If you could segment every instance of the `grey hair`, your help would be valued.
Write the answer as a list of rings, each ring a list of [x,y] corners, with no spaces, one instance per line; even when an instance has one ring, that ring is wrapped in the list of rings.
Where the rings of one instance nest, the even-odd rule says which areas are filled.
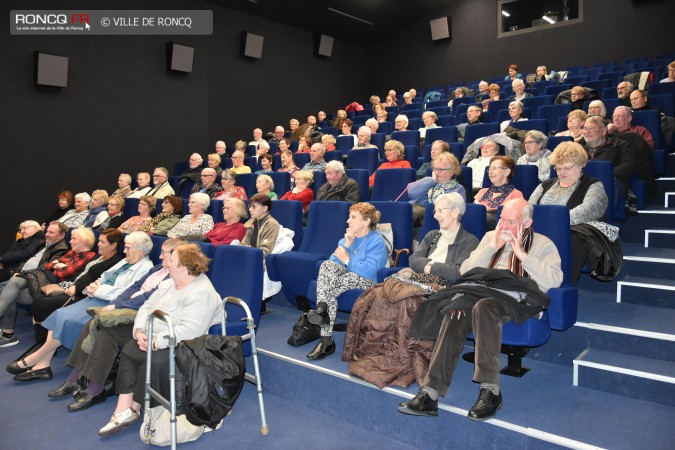
[[[264,174],[261,174],[256,178],[267,182],[270,189],[271,190],[275,189],[274,188],[274,183],[272,178],[268,175]]]
[[[339,161],[334,160],[330,161],[326,164],[325,171],[329,170],[337,171],[341,173],[345,173],[344,165]]]
[[[31,220],[27,220],[21,223],[20,222],[20,227],[34,227],[39,229],[41,228],[39,223],[37,221]]]
[[[190,195],[190,199],[195,201],[201,204],[202,206],[203,212],[205,212],[210,205],[210,196],[204,193],[197,192]]]
[[[74,197],[74,199],[79,199],[86,203],[88,205],[90,204],[91,200],[91,198],[89,194],[85,192],[83,192],[76,194]]]
[[[518,78],[516,78],[516,79],[512,81],[512,87],[516,85],[517,84],[522,84],[524,86],[525,84],[523,80]]]
[[[140,249],[146,257],[151,251],[154,244],[151,239],[146,232],[137,231],[129,234],[125,237],[125,243],[134,245]]]
[[[364,131],[367,135],[369,138],[372,134],[372,130],[368,127],[364,125],[365,126],[361,126],[358,130],[358,132]]]
[[[434,205],[438,205],[440,202],[444,202],[449,208],[455,209],[455,208],[460,210],[460,219],[462,215],[463,216],[466,210],[466,205],[465,201],[459,193],[455,192],[450,193],[442,194],[434,200]]]
[[[530,130],[526,135],[525,137],[529,136],[533,138],[537,143],[541,144],[543,149],[545,149],[548,142],[548,137],[543,133],[537,130]]]
[[[601,100],[592,100],[589,105],[589,109],[595,106],[599,106],[601,111],[601,116],[604,117],[607,115],[607,110],[604,104]]]
[[[518,101],[513,101],[509,103],[509,107],[513,106],[517,107],[522,113],[524,107],[522,102]]]
[[[400,114],[395,118],[395,122],[397,120],[402,120],[405,122],[406,126],[406,128],[409,124],[409,120],[407,116],[402,114]]]
[[[203,163],[203,159],[201,155],[200,154],[195,152],[196,153],[193,153],[189,156],[191,157],[195,156],[199,158],[200,164]]]
[[[270,148],[270,147],[267,141],[263,140],[258,144],[258,148],[265,148],[269,150]]]
[[[378,127],[379,129],[379,123],[376,119],[370,118],[365,123],[366,127],[368,127],[371,125],[373,125],[377,131]]]

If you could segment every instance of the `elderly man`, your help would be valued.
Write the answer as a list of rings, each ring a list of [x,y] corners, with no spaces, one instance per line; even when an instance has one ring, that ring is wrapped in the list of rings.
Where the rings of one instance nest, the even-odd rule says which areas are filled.
[[[479,398],[467,414],[469,419],[481,421],[493,417],[503,404],[499,378],[502,325],[510,320],[519,323],[539,314],[548,306],[549,300],[545,294],[551,288],[560,286],[563,278],[559,253],[554,243],[546,237],[531,230],[533,207],[522,198],[505,202],[496,230],[487,233],[476,248],[460,267],[461,278],[452,286],[438,293],[422,304],[415,314],[410,335],[419,339],[435,340],[429,368],[418,393],[411,401],[401,403],[398,408],[401,413],[422,416],[437,416],[438,396],[445,396],[451,382],[454,370],[469,333],[474,332],[475,347],[474,381],[480,384]]]
[[[75,228],[83,226],[89,211],[89,206],[91,199],[90,195],[85,192],[75,194],[74,201],[74,209],[67,211],[58,221],[64,224],[69,228]]]
[[[617,106],[613,113],[613,122],[607,126],[610,134],[630,132],[636,133],[645,140],[652,150],[654,149],[654,142],[653,137],[649,131],[645,127],[632,125],[632,113],[631,109],[625,106]]]
[[[278,144],[280,140],[284,137],[285,130],[284,130],[283,126],[277,125],[279,126],[276,126],[274,131],[273,133],[273,137],[268,142],[273,143]]]
[[[17,273],[7,281],[0,284],[1,291],[0,298],[0,324],[2,331],[0,338],[0,347],[6,347],[16,345],[19,341],[13,332],[18,310],[16,306],[17,302],[24,304],[32,304],[32,299],[27,289],[27,281]],[[69,250],[65,238],[68,227],[61,222],[53,221],[47,227],[42,237],[43,245],[21,265],[21,270],[26,271],[38,268],[42,268],[45,264],[61,257]]]
[[[321,143],[316,143],[311,146],[309,153],[310,153],[310,161],[301,170],[314,171],[324,171],[327,164],[323,157],[325,153],[325,148]]]
[[[412,88],[408,91],[411,95],[412,99],[416,98],[417,93],[416,89]]]
[[[263,139],[262,138],[263,133],[261,129],[257,128],[253,130],[253,140],[248,143],[248,145],[253,145],[257,147]]]
[[[197,192],[206,194],[212,199],[220,193],[224,189],[216,183],[216,177],[217,175],[215,170],[211,168],[204,168],[201,173],[201,183],[194,186],[191,193],[195,193]]]
[[[366,126],[361,126],[357,133],[357,142],[353,149],[373,148],[377,148],[376,146],[370,143],[370,140],[372,132],[370,128]]]
[[[476,94],[476,102],[480,102],[483,100],[483,96],[488,94],[488,85],[487,81],[482,80],[481,82],[480,80],[478,87],[478,91]]]
[[[317,114],[318,123],[319,122],[325,122],[327,117],[327,114],[324,112],[326,111],[319,111]]]
[[[522,102],[523,98],[530,97],[533,95],[530,93],[525,91],[525,85],[523,80],[519,78],[512,81],[512,88],[513,92],[509,99],[518,100],[516,101]]]
[[[379,127],[379,122],[374,118],[370,118],[365,122],[365,126],[369,128],[371,132],[371,134],[373,133],[377,133],[377,131]]]
[[[179,182],[179,186],[178,193],[182,192],[183,187],[187,181],[192,181],[194,184],[199,183],[203,161],[201,155],[197,153],[192,153],[189,158],[189,167],[180,177]]]
[[[656,109],[661,113],[660,108],[652,108],[649,104],[648,94],[646,90],[635,90],[630,93],[629,99],[632,111],[643,111],[647,110]]]
[[[325,171],[327,182],[320,187],[317,193],[316,200],[337,201],[347,201],[352,203],[356,203],[360,201],[359,185],[356,181],[348,177],[345,173],[344,167],[342,163],[338,161],[330,161],[326,164]]]
[[[169,195],[175,195],[174,190],[169,183],[169,173],[167,169],[163,167],[158,167],[154,169],[153,175],[153,179],[154,187],[149,191],[148,195],[152,196],[158,199],[162,199]]]
[[[251,168],[244,164],[245,160],[244,161],[245,156],[243,152],[238,150],[233,153],[232,158],[233,166],[231,170],[238,174],[242,174],[251,173]]]
[[[263,140],[259,145],[256,151],[256,153],[254,157],[255,161],[258,162],[260,157],[264,154],[270,153],[270,146],[267,142]]]
[[[481,118],[483,110],[480,106],[473,105],[468,107],[467,112],[467,122],[459,124],[457,128],[459,136],[462,140],[464,138],[465,130],[467,126],[476,124],[481,123]]]
[[[316,127],[317,125],[317,120],[316,116],[312,115],[311,115],[307,117],[307,123],[313,127]]]
[[[22,265],[39,250],[45,245],[45,237],[39,223],[33,220],[28,220],[21,223],[19,227],[21,238],[14,242],[4,254],[0,255],[0,281],[6,281],[17,272],[20,271]]]
[[[215,151],[221,158],[230,158],[230,156],[226,151],[226,145],[224,141],[218,141],[216,142],[215,147]]]
[[[151,180],[150,174],[147,172],[142,172],[137,174],[137,182],[138,186],[126,197],[129,198],[140,198],[141,196],[148,195],[148,192],[150,192],[151,188],[150,182]]]
[[[632,83],[625,81],[623,81],[618,84],[617,89],[617,97],[621,100],[621,105],[631,107],[630,96],[631,92],[635,89]]]

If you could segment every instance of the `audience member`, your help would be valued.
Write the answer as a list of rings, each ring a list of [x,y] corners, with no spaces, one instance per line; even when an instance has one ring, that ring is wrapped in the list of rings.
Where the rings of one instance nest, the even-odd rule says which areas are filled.
[[[220,175],[222,171],[222,169],[220,165],[222,161],[221,157],[216,153],[211,154],[207,155],[207,167],[212,169],[216,171],[216,175]]]
[[[219,194],[223,189],[217,184],[216,179],[216,172],[214,169],[207,167],[202,170],[201,177],[201,183],[195,184],[191,192],[192,193],[199,192],[207,194],[212,199],[219,195]]]
[[[146,195],[151,189],[150,182],[151,178],[149,172],[141,172],[137,174],[137,187],[129,193],[126,197],[129,198],[141,198],[141,196]]]
[[[582,110],[577,109],[570,112],[567,116],[567,128],[569,129],[556,133],[555,137],[556,136],[564,136],[573,137],[574,141],[583,144],[584,135],[583,132],[583,127],[586,120],[589,116]]]
[[[353,149],[376,148],[376,146],[370,143],[370,140],[372,132],[370,128],[366,126],[359,127],[357,134],[357,141]]]
[[[508,75],[503,79],[506,81],[513,81],[517,79],[521,79],[522,77],[523,76],[519,73],[519,69],[517,64],[512,64],[508,66]]]
[[[301,170],[308,171],[324,171],[326,166],[326,162],[324,159],[325,150],[322,144],[316,143],[311,146],[309,153],[310,153],[310,161]]]
[[[523,111],[523,104],[519,101],[513,101],[509,103],[508,110],[510,119],[501,122],[500,127],[500,131],[503,132],[513,122],[523,121],[527,121],[527,118],[522,117]]]
[[[668,70],[668,77],[661,80],[660,79],[660,83],[675,82],[675,61],[673,61],[667,66]]]
[[[524,198],[522,194],[511,182],[516,169],[514,160],[509,156],[495,156],[491,158],[488,173],[489,179],[492,184],[489,187],[480,189],[474,197],[474,203],[485,205],[487,212],[487,230],[494,230],[496,225],[497,208],[509,200],[519,198]]]
[[[146,196],[142,196],[139,201],[138,208],[138,215],[131,217],[119,226],[119,230],[125,233],[130,233],[138,231],[152,219],[152,214],[156,208],[156,200],[154,197]]]
[[[119,175],[117,183],[118,183],[118,189],[113,192],[111,196],[119,196],[126,197],[131,191],[131,186],[132,180],[130,175],[126,173],[123,173]]]
[[[346,175],[343,164],[338,161],[329,161],[326,165],[325,169],[326,181],[319,189],[317,193],[316,200],[323,200],[348,201],[351,203],[356,203],[360,200],[359,187],[357,182]]]
[[[632,117],[633,117],[631,109],[625,106],[617,106],[613,113],[613,120],[612,124],[608,125],[609,134],[631,132],[636,133],[645,140],[652,150],[654,149],[654,142],[653,137],[649,131],[645,127],[632,125]]]
[[[84,225],[84,222],[89,212],[89,206],[91,199],[88,193],[84,192],[75,195],[74,204],[75,208],[68,211],[61,217],[57,220],[60,222],[65,224],[68,228],[78,228]]]
[[[162,208],[161,212],[151,219],[151,220],[141,227],[141,230],[151,235],[166,236],[171,229],[180,221],[183,205],[182,199],[174,195],[167,195],[162,202]]]
[[[251,173],[251,168],[245,164],[245,153],[239,150],[235,150],[232,156],[232,161],[233,165],[231,170],[238,174],[244,174]]]
[[[248,143],[248,145],[251,145],[256,147],[263,141],[262,137],[263,131],[259,128],[255,128],[253,131],[253,140]]]
[[[73,209],[73,200],[74,200],[72,192],[66,190],[58,193],[57,196],[58,205],[57,209],[48,216],[46,220],[42,222],[43,226],[57,220],[65,215],[68,211]]]
[[[314,200],[314,194],[313,190],[310,186],[314,178],[313,171],[307,170],[300,170],[295,173],[295,180],[294,187],[283,195],[280,200],[296,200],[302,202],[303,212],[307,212],[311,202]]]
[[[635,89],[632,83],[625,81],[623,81],[618,84],[617,89],[617,97],[621,100],[621,105],[631,107],[630,96],[631,92]]]
[[[89,213],[85,219],[84,226],[96,229],[109,217],[107,209],[108,198],[108,193],[104,190],[99,189],[93,191],[91,195],[91,201]]]
[[[278,200],[278,195],[274,191],[274,184],[273,179],[268,175],[262,174],[257,177],[256,181],[256,185],[257,193],[266,195],[272,200]]]
[[[472,125],[481,123],[482,109],[478,106],[472,105],[467,108],[467,122],[459,124],[457,127],[458,134],[461,139],[463,139],[465,133],[466,127]]]
[[[260,174],[268,172],[272,172],[273,170],[272,166],[273,166],[274,157],[270,154],[268,153],[260,156],[259,161],[259,163],[261,168],[262,169],[255,172],[256,174]]]
[[[407,116],[403,114],[399,114],[395,119],[394,121],[395,131],[406,131],[409,124],[409,121]]]
[[[517,101],[522,102],[523,99],[527,97],[532,97],[531,93],[525,91],[525,84],[522,79],[518,78],[518,79],[513,80],[512,85],[513,94],[509,98]]]
[[[198,153],[192,153],[189,158],[189,167],[184,173],[180,175],[178,191],[179,195],[182,192],[186,182],[191,181],[194,185],[200,181],[203,159]]]
[[[538,177],[540,181],[544,181],[550,178],[550,166],[549,158],[552,152],[546,148],[548,141],[548,137],[543,133],[537,130],[531,130],[525,135],[524,142],[525,154],[520,157],[517,161],[517,165],[534,165],[537,167]]]
[[[405,159],[405,150],[404,145],[399,141],[395,140],[387,141],[384,146],[386,161],[379,166],[377,170],[400,168],[411,168],[410,162]],[[369,177],[369,185],[371,188],[374,184],[377,171]]]
[[[212,216],[205,213],[210,205],[210,199],[208,195],[203,193],[194,193],[190,195],[188,203],[189,213],[179,220],[177,225],[167,232],[167,237],[189,240],[203,240],[205,234],[214,227],[214,222]]]
[[[245,202],[248,198],[243,187],[235,185],[238,174],[230,169],[223,171],[221,182],[223,188],[211,198],[224,201],[229,198],[235,198]]]
[[[426,130],[434,128],[440,128],[437,124],[438,117],[436,113],[432,111],[425,111],[422,115],[422,121],[425,127],[419,128],[420,136],[421,139],[425,139],[426,135]]]
[[[215,153],[219,155],[221,159],[226,158],[230,158],[230,156],[226,151],[226,145],[224,141],[218,141],[216,142],[215,147]]]
[[[174,189],[169,182],[169,173],[167,169],[163,167],[158,167],[154,169],[153,176],[153,181],[154,187],[149,191],[148,195],[152,196],[159,199],[162,199],[169,195],[175,195]]]
[[[499,153],[499,145],[492,139],[489,138],[484,140],[484,141],[480,147],[480,156],[469,161],[466,165],[472,169],[472,187],[475,193],[482,188],[485,171],[490,165],[490,160]]]
[[[246,234],[246,230],[241,220],[248,217],[248,213],[245,204],[238,198],[231,197],[224,200],[222,209],[224,222],[215,223],[214,228],[205,234],[205,241],[213,244],[217,246],[229,244],[234,240],[241,241]]]

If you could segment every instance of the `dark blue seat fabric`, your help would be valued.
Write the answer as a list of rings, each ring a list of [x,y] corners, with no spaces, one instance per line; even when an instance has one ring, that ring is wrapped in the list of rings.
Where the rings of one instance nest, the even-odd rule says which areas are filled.
[[[277,201],[273,203],[270,213],[283,227],[293,230],[295,234],[293,238],[294,246],[293,250],[298,249],[302,241],[303,233],[303,215],[302,204],[300,201],[292,200],[285,200],[283,201]]]
[[[371,174],[377,169],[379,160],[379,150],[375,148],[365,148],[367,149],[349,150],[347,156],[346,167],[352,168],[363,169],[367,170]]]
[[[527,121],[512,122],[511,125],[514,128],[521,130],[537,130],[541,132],[545,135],[548,135],[548,121],[543,119],[531,119]]]
[[[661,83],[657,82],[649,85],[648,90],[650,96],[664,94],[675,94],[675,83]]]
[[[380,122],[378,126],[378,133],[381,133],[386,135],[390,135],[393,130],[393,123],[387,121],[385,122]]]
[[[138,208],[139,203],[141,199],[135,198],[124,198],[124,205],[123,212],[126,219],[128,219],[131,217],[139,215]]]
[[[452,115],[447,115],[445,116],[439,116],[438,119],[437,124],[442,127],[449,126],[454,126],[456,125],[456,121],[454,116]]]
[[[566,104],[560,104],[548,105],[540,106],[538,110],[538,118],[547,120],[550,133],[561,131],[557,129],[559,117],[565,117],[572,111],[573,107],[571,103]]]
[[[324,156],[324,160],[327,162],[334,160],[337,161],[342,162],[343,158],[343,154],[341,151],[333,150],[335,151],[331,151],[325,152]]]
[[[399,200],[401,202],[409,201],[406,195],[401,196],[399,195],[406,189],[407,185],[416,180],[416,174],[414,169],[398,168],[400,169],[385,169],[377,170],[374,184],[370,199],[372,201],[394,201],[400,196]]]
[[[354,179],[358,183],[359,187],[359,191],[360,201],[367,201],[369,198],[369,172],[364,169],[345,169],[345,174],[350,178]]]
[[[623,196],[618,193],[615,184],[613,166],[610,161],[602,161],[592,160],[587,163],[583,170],[585,174],[598,179],[602,182],[608,198],[608,206],[605,214],[608,222],[613,223],[619,220],[625,220],[626,216],[623,207]]]
[[[551,150],[552,151],[562,142],[569,141],[573,141],[573,137],[569,136],[552,136],[548,138],[547,149]]]
[[[632,126],[642,126],[648,129],[652,135],[654,142],[654,173],[659,175],[666,173],[667,163],[667,154],[661,133],[660,113],[656,110],[649,110],[645,111],[637,111],[633,112]],[[672,83],[663,83],[667,85]]]
[[[216,200],[212,199],[208,208],[207,209],[206,213],[212,216],[214,223],[220,222],[224,222],[224,219],[222,210],[224,201],[220,200]]]
[[[294,153],[294,160],[297,166],[302,169],[306,164],[310,162],[311,158],[309,153],[308,152],[306,153]]]
[[[567,84],[561,84],[559,85],[547,86],[544,91],[544,95],[548,96],[552,96],[554,99],[562,92],[566,90],[572,89],[573,85]]]
[[[339,130],[334,126],[331,126],[323,128],[322,127],[321,132],[324,134],[329,134],[335,137],[337,137],[339,133]]]
[[[377,132],[379,133],[375,133],[371,134],[370,143],[373,145],[377,146],[378,149],[381,157],[385,156],[384,155],[384,145],[386,141],[386,135],[385,133]],[[379,127],[378,130],[379,132]]]
[[[457,128],[454,126],[449,126],[443,127],[429,129],[426,131],[425,144],[431,144],[437,140],[442,140],[449,143],[452,142],[458,142],[458,137]]]
[[[279,198],[284,194],[289,191],[291,187],[290,174],[287,172],[271,172],[266,174],[272,178],[274,185],[274,192],[278,194]]]
[[[391,139],[396,140],[401,142],[405,145],[412,145],[416,147],[419,153],[420,137],[419,131],[415,130],[410,130],[408,131],[393,131],[391,134]]]
[[[235,185],[242,187],[246,193],[249,198],[257,193],[256,182],[257,174],[253,173],[249,173],[247,174],[239,174],[236,176]]]
[[[450,115],[451,114],[451,110],[450,109],[447,105],[447,100],[446,102],[442,102],[447,106],[429,107],[428,106],[427,111],[429,111],[433,112],[438,116],[446,115]]]
[[[466,212],[461,219],[461,224],[468,232],[474,234],[480,241],[486,232],[487,227],[486,220],[486,207],[481,204],[466,203]],[[439,229],[439,225],[434,216],[434,205],[430,203],[425,206],[425,214],[422,229],[421,236],[426,236],[430,231]]]
[[[464,143],[465,149],[476,140],[476,139],[494,134],[500,132],[499,125],[500,124],[496,123],[486,123],[470,125],[466,127],[465,132],[464,139]]]
[[[508,107],[512,100],[508,99],[503,100],[499,100],[491,101],[488,104],[487,112],[493,117],[497,117],[499,111],[504,110],[508,110]]]
[[[545,81],[540,81],[532,83],[532,88],[536,89],[537,91],[537,96],[541,96],[544,95],[545,87],[555,85],[555,80],[547,80]]]
[[[582,87],[587,87],[595,90],[598,94],[599,95],[603,90],[605,88],[610,86],[610,80],[608,79],[600,79],[596,80],[583,82],[581,84]]]
[[[337,201],[313,201],[309,210],[307,224],[300,247],[297,251],[267,255],[266,264],[269,278],[274,281],[281,281],[284,294],[290,303],[296,304],[296,296],[306,296],[310,281],[316,279],[318,271],[316,263],[329,258],[334,251],[340,239],[344,236],[350,203]]]
[[[314,179],[311,186],[313,190],[314,194],[315,199],[316,197],[319,189],[322,185],[326,183],[326,176],[324,171],[313,171]]]
[[[529,119],[536,118],[538,114],[538,110],[540,106],[552,105],[554,101],[554,97],[551,95],[543,95],[539,96],[528,97],[524,98],[522,102],[524,107],[530,108],[531,112],[531,117]]]
[[[263,291],[263,253],[260,249],[242,246],[221,245],[216,248],[213,257],[212,267],[208,275],[215,289],[221,297],[233,296],[241,299],[247,304],[251,312],[255,325],[258,326],[260,320]],[[226,308],[227,319],[226,328],[227,335],[243,335],[247,333],[244,309],[227,303]],[[221,324],[216,324],[209,329],[210,334],[221,334]],[[251,352],[249,340],[243,343],[245,355]]]
[[[675,93],[671,94],[649,95],[649,104],[654,108],[660,107],[666,116],[675,117]],[[663,83],[666,84],[671,84],[669,83]]]
[[[354,135],[341,135],[337,137],[336,150],[343,151],[341,152],[346,152],[350,150],[354,147]]]

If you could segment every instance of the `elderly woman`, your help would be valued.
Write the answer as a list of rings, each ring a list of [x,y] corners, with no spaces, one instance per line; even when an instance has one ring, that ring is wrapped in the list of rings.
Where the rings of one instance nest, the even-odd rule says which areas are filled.
[[[538,130],[530,130],[525,136],[524,140],[525,154],[517,160],[517,164],[527,165],[528,164],[537,166],[538,175],[539,181],[546,181],[550,176],[550,167],[549,158],[552,152],[546,148],[548,141],[548,137]]]
[[[125,220],[123,210],[125,202],[124,198],[120,196],[112,196],[107,201],[107,217],[99,225],[94,227],[95,230],[104,230],[110,228],[119,228]]]
[[[400,114],[395,118],[394,123],[395,131],[406,131],[409,124],[409,120],[407,116],[402,114]]]
[[[321,142],[324,146],[326,151],[332,151],[336,150],[336,139],[333,135],[329,134],[324,134],[321,138]]]
[[[376,148],[376,145],[371,144],[370,139],[371,139],[372,131],[369,127],[365,126],[361,126],[358,131],[357,136],[357,144],[352,149],[372,148]]]
[[[381,101],[379,96],[375,95],[371,95],[371,97],[369,98],[369,102],[373,107],[375,104],[379,104]]]
[[[205,235],[205,241],[217,245],[230,244],[233,240],[241,241],[246,234],[246,230],[241,220],[248,217],[248,213],[246,207],[242,200],[235,198],[228,198],[223,203],[223,217],[226,222],[219,222],[214,225],[214,228]]]
[[[267,256],[273,249],[280,231],[280,224],[271,216],[272,202],[269,196],[260,193],[253,196],[249,199],[249,208],[250,218],[244,225],[247,231],[241,245],[258,248],[263,251],[263,258]]]
[[[259,157],[259,161],[261,168],[262,169],[255,172],[255,173],[259,175],[268,172],[273,172],[273,167],[272,169],[273,161],[274,159],[272,154],[266,153],[268,154],[264,154]]]
[[[229,198],[236,198],[243,201],[248,199],[245,191],[243,187],[235,185],[236,179],[238,175],[237,173],[229,169],[222,172],[222,178],[221,183],[223,190],[213,198],[220,200],[225,200]]]
[[[46,341],[36,352],[21,360],[22,365],[30,368],[14,377],[18,381],[28,381],[51,378],[50,362],[56,349],[62,345],[72,349],[83,326],[89,321],[90,317],[86,310],[90,307],[99,307],[107,306],[129,287],[148,272],[153,265],[148,256],[152,248],[152,241],[146,233],[136,232],[126,236],[124,250],[125,258],[114,265],[103,273],[85,288],[86,298],[63,308],[57,309],[42,322],[42,326],[49,330]],[[110,244],[105,242],[102,249],[99,241],[99,253],[107,253],[105,246]],[[16,361],[16,368],[21,368]],[[109,231],[114,234],[114,229]]]
[[[499,146],[493,139],[486,139],[482,144],[480,148],[481,153],[479,157],[472,160],[467,163],[466,165],[472,169],[472,185],[474,192],[482,188],[484,177],[485,169],[489,167],[491,158],[499,154]]]
[[[222,160],[220,155],[216,153],[212,153],[207,156],[207,166],[215,170],[217,175],[221,175],[222,169],[220,166]]]
[[[311,203],[314,199],[314,194],[313,190],[310,186],[314,179],[313,171],[307,170],[301,170],[295,173],[295,186],[283,195],[280,200],[296,200],[302,202],[303,212],[307,212]]]
[[[340,294],[350,289],[366,289],[375,284],[378,270],[385,267],[388,257],[383,237],[376,230],[381,214],[372,204],[362,202],[352,205],[349,212],[348,226],[344,236],[339,242],[337,247],[331,258],[321,264],[317,280],[317,309],[308,311],[307,318],[311,324],[322,326],[320,341],[312,351],[307,354],[308,359],[319,360],[335,352],[335,344],[332,337],[333,327],[337,312],[337,300]]]
[[[539,66],[536,68],[535,75],[535,82],[542,81],[546,81],[547,79],[548,71],[546,66]]]
[[[58,207],[42,224],[48,224],[62,217],[69,211],[73,209],[73,195],[70,191],[62,191],[57,194]]]
[[[538,186],[530,197],[529,203],[533,205],[560,205],[567,206],[570,211],[570,226],[575,226],[581,224],[594,224],[603,219],[608,203],[608,199],[601,181],[584,174],[582,170],[586,166],[588,158],[587,153],[581,145],[571,142],[563,142],[556,147],[549,159],[551,164],[556,170],[558,177],[547,180]],[[578,281],[582,269],[587,260],[590,250],[588,239],[574,232],[571,236],[572,240],[572,257],[571,278],[574,283]],[[601,233],[596,236],[600,239],[610,238],[603,231],[608,226],[600,226]]]
[[[168,231],[167,236],[170,238],[177,238],[189,240],[202,240],[205,234],[213,228],[214,224],[213,217],[205,212],[210,205],[210,200],[209,196],[203,193],[195,193],[190,196],[188,204],[189,213],[182,218],[175,227]]]
[[[289,120],[289,131],[293,132],[298,128],[300,124],[299,120],[293,118]]]
[[[488,98],[482,101],[483,110],[487,112],[489,101],[495,101],[500,100],[500,93],[501,89],[498,84],[493,83],[488,86]]]
[[[287,138],[283,138],[279,141],[278,145],[279,149],[278,153],[282,153],[285,151],[290,149],[290,143],[291,141]]]
[[[376,117],[375,117],[379,124],[380,123],[387,122],[388,120],[388,113],[385,109],[385,111],[379,111],[376,115]]]
[[[130,175],[131,174],[123,173],[119,175],[117,183],[118,189],[113,192],[110,196],[118,196],[125,197],[131,193],[131,187],[132,179]]]
[[[332,126],[334,126],[338,128],[338,130],[341,130],[343,121],[347,119],[347,115],[346,111],[341,109],[336,112],[336,116],[332,123]]]
[[[404,145],[399,141],[395,140],[387,141],[384,146],[386,162],[382,163],[377,170],[397,168],[411,168],[410,162],[405,159],[405,150]],[[369,177],[369,185],[371,188],[374,184],[376,175],[376,172]]]
[[[457,87],[453,92],[453,99],[449,100],[448,105],[452,110],[453,107],[454,99],[461,98],[465,97],[469,93],[469,89],[466,87]]]
[[[367,120],[366,119],[365,126],[369,128],[371,132],[371,134],[376,133],[379,127],[379,123],[375,118],[371,118]]]
[[[596,115],[601,116],[604,120],[607,115],[607,110],[604,104],[601,100],[594,100],[589,103],[588,109],[588,116]]]
[[[246,154],[247,147],[247,143],[243,140],[238,140],[240,141],[236,141],[234,145],[234,151],[240,151],[245,154]]]
[[[90,228],[82,227],[72,230],[70,244],[71,250],[56,260],[46,264],[44,268],[22,273],[27,282],[27,288],[33,300],[33,322],[38,324],[48,317],[51,312],[60,307],[79,291],[74,289],[68,290],[74,280],[83,272],[88,272],[92,268],[89,262],[96,259],[96,252],[92,250],[96,238]],[[107,254],[101,256],[95,263],[104,263],[93,272],[98,275],[109,268],[118,261],[112,251]],[[42,327],[36,326],[36,341],[40,340],[45,334]],[[115,251],[117,248],[117,241],[113,246]],[[117,235],[113,233],[113,241]]]
[[[574,86],[571,90],[570,96],[572,105],[574,110],[582,110],[585,101],[587,96],[587,91],[583,87],[579,86]]]
[[[431,162],[427,163],[423,163],[417,171],[416,173],[416,177],[418,180],[426,177],[427,170],[431,168],[434,161],[436,161],[439,155],[444,152],[450,152],[450,147],[448,143],[441,140],[437,140],[432,143],[430,151]]]
[[[570,112],[567,117],[567,124],[568,130],[562,131],[556,134],[555,136],[569,136],[573,137],[574,141],[579,143],[582,145],[585,143],[584,138],[582,130],[586,120],[589,116],[582,110],[577,109]]]
[[[109,198],[106,190],[94,190],[91,195],[91,201],[89,213],[84,222],[84,226],[92,228],[96,228],[108,218],[107,203]]]
[[[147,336],[145,328],[148,316],[155,310],[161,310],[171,318],[177,342],[192,339],[207,333],[209,326],[218,321],[221,304],[221,299],[206,275],[209,260],[196,244],[185,244],[174,248],[169,257],[169,272],[173,282],[164,282],[150,298],[140,307],[133,326],[133,340],[129,341],[122,350],[117,380],[118,402],[111,420],[98,431],[102,437],[114,434],[139,420],[145,389],[145,379],[143,375],[145,369],[148,346],[158,350],[153,354],[152,387],[168,398],[169,388],[168,372],[169,360],[167,325],[161,321],[155,321],[152,336]]]
[[[474,197],[474,203],[483,204],[487,210],[487,230],[493,230],[496,225],[496,216],[497,208],[505,202],[512,199],[519,198],[523,198],[523,194],[510,183],[515,172],[515,162],[510,156],[495,156],[491,158],[489,168],[489,178],[492,183],[490,187],[481,189]]]
[[[525,91],[525,84],[522,79],[518,78],[518,79],[513,80],[512,85],[513,94],[509,98],[517,101],[522,102],[523,99],[527,97],[532,97],[531,93]]]
[[[125,233],[130,233],[141,230],[144,226],[152,220],[152,214],[156,208],[156,201],[155,197],[149,196],[142,196],[139,201],[138,210],[139,215],[131,217],[120,226],[119,230]]]
[[[311,138],[307,136],[301,136],[298,140],[298,149],[296,153],[308,153],[311,147],[312,143],[313,143]]]
[[[440,128],[437,124],[438,117],[436,113],[432,111],[425,111],[422,115],[422,120],[425,127],[419,128],[420,136],[421,139],[424,139],[426,135],[426,130],[434,128]]]
[[[394,96],[390,94],[388,96],[387,94],[385,101],[385,105],[386,107],[390,107],[397,106],[396,100]]]
[[[513,101],[509,103],[508,111],[510,119],[501,122],[500,127],[500,131],[502,132],[513,122],[523,121],[527,121],[527,118],[522,117],[523,111],[523,104],[519,101]]]
[[[70,228],[77,228],[83,226],[86,219],[89,213],[89,206],[91,198],[87,192],[83,192],[75,195],[74,202],[75,209],[72,209],[66,212],[63,216],[58,219],[59,222],[63,223]]]
[[[277,170],[277,172],[288,172],[291,177],[291,181],[293,184],[294,176],[295,172],[299,171],[300,169],[295,163],[294,159],[293,154],[290,150],[286,150],[281,153],[280,159],[282,167]]]
[[[278,200],[279,198],[277,194],[273,191],[274,187],[274,181],[270,176],[262,174],[257,177],[256,182],[256,188],[258,194],[263,194],[269,196],[271,200]]]
[[[66,364],[73,369],[63,384],[47,394],[51,398],[59,397],[72,393],[76,400],[68,405],[68,411],[78,411],[86,409],[95,404],[105,401],[106,397],[104,386],[119,351],[128,342],[133,330],[133,323],[120,322],[113,325],[93,324],[97,334],[90,337],[91,321],[83,326]],[[131,317],[154,292],[162,281],[170,278],[168,268],[170,252],[177,246],[186,242],[174,239],[169,239],[163,242],[159,258],[161,263],[153,267],[146,274],[99,311],[98,315],[114,309],[126,309]],[[86,338],[90,343],[87,353],[82,348]]]
[[[162,202],[162,209],[160,213],[145,224],[140,230],[152,235],[166,236],[169,230],[176,226],[180,220],[180,216],[182,212],[183,204],[182,199],[174,195],[167,195]]]

